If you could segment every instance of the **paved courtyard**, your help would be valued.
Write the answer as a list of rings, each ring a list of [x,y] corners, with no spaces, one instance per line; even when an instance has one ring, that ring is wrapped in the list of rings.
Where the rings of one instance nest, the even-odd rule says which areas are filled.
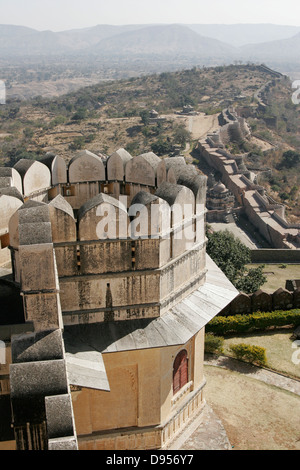
[[[247,233],[239,226],[234,222],[230,223],[213,222],[209,224],[215,232],[216,231],[223,231],[227,230],[230,232],[249,248],[252,249],[256,249],[261,247],[259,243],[248,233]]]

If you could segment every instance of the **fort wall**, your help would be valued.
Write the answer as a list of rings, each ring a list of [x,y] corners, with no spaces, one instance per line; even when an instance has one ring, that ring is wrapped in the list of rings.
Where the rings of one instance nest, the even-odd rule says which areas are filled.
[[[206,138],[199,141],[196,148],[201,158],[203,158],[209,166],[213,168],[222,175],[222,181],[226,186],[234,195],[238,203],[243,209],[248,218],[272,247],[280,249],[296,249],[300,247],[300,224],[289,224],[284,217],[285,208],[271,199],[263,188],[255,183],[255,176],[248,171],[243,162],[243,155],[234,156],[227,152],[224,148],[229,141],[242,140],[249,136],[250,132],[246,123],[245,119],[238,117],[234,111],[230,110],[223,110],[220,116],[220,126],[219,130],[212,134],[208,134]]]
[[[252,294],[241,293],[224,309],[220,312],[219,316],[238,315],[245,315],[258,312],[269,312],[279,310],[285,310],[298,309],[300,306],[300,289],[298,288],[293,292],[284,288],[280,288],[272,293],[266,292],[262,289]]]
[[[158,348],[154,350],[132,351],[118,354],[118,364],[115,360],[115,354],[104,354],[105,365],[111,388],[110,394],[100,391],[94,391],[83,388],[72,393],[73,403],[79,437],[79,450],[104,450],[123,449],[132,450],[161,448],[170,442],[183,426],[200,412],[203,405],[203,393],[204,381],[203,366],[201,358],[204,342],[204,332],[200,331],[193,339],[183,346],[188,356],[190,380],[181,392],[174,396],[170,385],[173,379],[173,360],[182,349],[181,347]],[[115,430],[121,423],[123,428],[121,434]],[[91,413],[83,413],[88,408]],[[120,397],[120,387],[123,391]]]
[[[121,149],[104,163],[102,158],[88,152],[81,152],[71,160],[67,170],[68,186],[59,183],[56,188],[48,188],[49,181],[53,180],[49,168],[53,171],[56,179],[58,160],[53,156],[48,157],[47,164],[39,164],[48,170],[43,174],[50,176],[45,183],[45,188],[39,187],[40,191],[48,191],[48,203],[36,200],[35,192],[25,196],[28,201],[20,211],[16,211],[10,220],[9,229],[11,233],[11,251],[15,281],[20,283],[22,274],[27,270],[20,260],[25,259],[19,245],[23,229],[19,222],[26,219],[26,227],[37,232],[33,234],[38,241],[48,227],[48,245],[53,244],[59,285],[60,302],[64,325],[105,322],[109,319],[118,321],[136,318],[154,318],[161,315],[191,291],[205,282],[205,237],[204,228],[206,185],[206,178],[181,161],[179,172],[176,168],[178,161],[168,162],[168,170],[177,175],[177,185],[167,182],[167,167],[164,161],[151,152],[134,158]],[[34,171],[40,171],[39,167],[23,161],[21,167],[30,172],[34,181]],[[108,170],[120,179],[122,171],[123,181],[106,181]],[[42,283],[44,275],[52,275],[44,270],[43,265],[39,265],[42,271],[34,274]],[[30,226],[30,212],[40,217],[39,224]],[[64,196],[67,187],[71,192],[74,184],[76,188],[75,196]],[[129,188],[128,195],[122,193],[124,188]],[[44,296],[38,303],[43,304]],[[57,189],[55,198],[53,189]],[[78,208],[78,202],[84,203]]]
[[[161,160],[152,153],[132,159],[120,149],[112,159],[110,171],[115,180],[107,180],[108,160],[83,153],[67,167],[67,183],[58,178],[53,155],[45,166],[54,181],[51,171],[55,173],[57,186],[35,188],[31,194],[22,196],[26,201],[13,214],[8,223],[14,285],[21,291],[27,334],[14,340],[11,382],[16,442],[19,448],[51,449],[66,448],[96,449],[150,449],[163,448],[201,411],[205,403],[203,391],[205,384],[203,371],[204,331],[205,324],[237,295],[237,291],[206,255],[205,216],[206,178],[180,159]],[[142,182],[126,181],[126,169],[140,161],[139,171],[152,169],[151,186],[147,174],[140,175]],[[87,163],[92,164],[95,181],[83,181]],[[38,406],[34,407],[32,398],[36,390]]]

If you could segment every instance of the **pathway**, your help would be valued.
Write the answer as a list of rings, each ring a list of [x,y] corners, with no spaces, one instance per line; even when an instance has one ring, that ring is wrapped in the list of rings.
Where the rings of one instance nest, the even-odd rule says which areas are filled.
[[[291,392],[295,394],[300,396],[300,380],[290,378],[286,376],[268,369],[262,368],[231,358],[223,356],[207,356],[204,364],[207,365],[220,367],[224,368],[241,373],[266,383],[283,389]]]
[[[233,446],[230,443],[225,430],[221,421],[216,415],[211,407],[205,404],[203,410],[174,440],[166,449],[171,450],[231,450]],[[281,374],[240,361],[233,358],[222,356],[206,355],[204,363],[205,365],[223,368],[246,375],[270,385],[286,390],[300,396],[300,380],[292,379]]]

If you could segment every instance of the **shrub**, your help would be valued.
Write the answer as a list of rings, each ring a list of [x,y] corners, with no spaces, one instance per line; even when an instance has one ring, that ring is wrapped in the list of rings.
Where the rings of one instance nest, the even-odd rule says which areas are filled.
[[[77,138],[76,136],[73,142],[69,144],[69,149],[72,150],[79,150],[83,148],[85,143],[85,140],[83,136],[78,136]]]
[[[87,112],[87,110],[83,108],[79,108],[78,110],[71,118],[72,121],[80,121],[86,118]]]
[[[295,310],[267,312],[265,313],[259,312],[247,315],[223,316],[218,316],[212,319],[206,326],[206,331],[216,334],[224,335],[228,333],[245,333],[251,330],[263,330],[270,327],[279,327],[291,325],[296,326],[300,325],[300,309],[293,309]]]
[[[260,365],[265,365],[267,361],[266,356],[266,349],[258,346],[252,345],[248,345],[244,343],[239,343],[241,344],[232,345],[231,344],[230,349],[236,357],[238,359],[247,361],[252,363],[256,363]]]
[[[287,150],[289,151],[284,152],[282,158],[281,165],[279,166],[289,168],[294,168],[300,161],[300,155],[299,153],[292,150]]]
[[[208,353],[216,353],[221,354],[223,351],[223,346],[224,338],[219,336],[216,336],[210,333],[209,333],[205,335],[205,352]]]

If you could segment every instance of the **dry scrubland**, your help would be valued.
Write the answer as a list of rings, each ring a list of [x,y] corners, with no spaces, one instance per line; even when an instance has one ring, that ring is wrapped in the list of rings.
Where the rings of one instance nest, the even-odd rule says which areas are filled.
[[[258,110],[248,120],[255,135],[250,142],[235,143],[228,149],[234,153],[249,153],[249,167],[272,169],[272,176],[261,173],[259,183],[264,185],[271,196],[280,203],[285,203],[287,207],[286,214],[289,222],[297,222],[299,218],[299,197],[300,177],[295,168],[279,168],[283,152],[289,149],[300,151],[300,115],[291,101],[291,83],[287,80],[277,81],[268,71],[253,65],[233,65],[227,66],[195,68],[178,72],[167,72],[128,79],[104,81],[61,96],[50,99],[47,80],[39,82],[41,86],[45,83],[45,97],[37,97],[30,101],[14,101],[0,108],[0,162],[11,165],[20,158],[38,158],[48,151],[54,151],[69,161],[76,151],[84,148],[98,154],[110,154],[120,147],[126,148],[133,156],[152,150],[152,146],[156,145],[155,153],[167,156],[174,145],[180,145],[183,153],[193,162],[193,143],[216,128],[218,115],[221,110],[231,105],[244,106],[254,110],[258,104],[254,94],[269,81],[274,83],[265,97],[267,104],[265,114]],[[166,120],[156,125],[141,123],[140,112],[156,109],[160,116],[165,116]],[[200,115],[193,118],[180,117],[174,113],[181,111],[184,104],[191,104]],[[178,127],[188,132],[183,139],[178,136]],[[92,75],[86,76],[87,82],[95,79]]]
[[[221,109],[236,102],[234,97],[242,94],[246,96],[244,103],[254,104],[253,93],[271,78],[267,73],[254,67],[232,66],[163,74],[99,84],[52,100],[39,98],[31,102],[12,103],[0,111],[0,157],[3,163],[13,162],[14,158],[31,156],[37,158],[52,149],[67,160],[71,159],[75,151],[70,148],[77,139],[78,145],[93,152],[110,154],[119,147],[126,147],[134,155],[151,149],[151,144],[160,138],[174,140],[175,127],[182,124],[191,134],[191,141],[198,139],[217,126],[217,116]],[[235,449],[279,449],[300,450],[299,397],[290,393],[265,384],[241,374],[205,365],[205,372],[207,380],[206,394],[208,402],[222,421],[229,438]],[[297,148],[299,128],[297,117],[288,104],[288,85],[278,89],[277,94],[269,96],[271,104],[268,112],[279,117],[278,125],[269,129],[261,117],[250,122],[258,136],[272,141],[277,149],[267,154],[261,153],[258,158],[262,164],[273,168],[273,181],[267,180],[263,182],[277,199],[282,191],[288,192],[289,186],[300,183],[297,172],[290,170],[277,172],[276,166],[281,158],[280,148]],[[288,333],[278,333],[276,348],[272,334],[243,338],[251,343],[267,347],[267,358],[271,367],[295,375],[299,373],[292,365],[290,359],[292,351]],[[272,292],[282,286],[282,279],[299,278],[299,266],[289,266],[285,269],[274,265],[266,267],[268,282],[263,288]],[[167,118],[160,127],[143,125],[140,118],[140,111],[154,109]],[[185,103],[192,103],[200,115],[194,118],[183,118],[173,113],[180,110]],[[267,143],[261,144],[261,140],[253,139],[252,144],[258,148],[269,149]],[[296,207],[297,199],[288,201],[290,205]],[[287,128],[287,118],[293,127]],[[272,101],[278,99],[277,108]],[[81,114],[79,119],[74,119],[77,113]]]
[[[267,74],[255,67],[230,66],[224,67],[196,69],[117,81],[103,82],[51,100],[39,97],[32,101],[16,103],[17,113],[12,113],[9,119],[2,110],[3,118],[0,122],[0,134],[11,134],[0,141],[0,156],[5,157],[11,149],[21,147],[38,155],[46,151],[54,149],[67,159],[71,157],[69,146],[76,137],[85,138],[84,147],[95,152],[110,153],[120,147],[125,147],[130,144],[133,155],[147,150],[160,135],[165,139],[173,136],[172,117],[175,111],[181,111],[183,104],[192,104],[197,111],[210,115],[217,114],[221,109],[234,101],[234,97],[242,93],[250,102],[255,91],[268,80]],[[154,109],[162,115],[170,116],[166,123],[163,123],[159,133],[151,126],[147,133],[141,130],[140,111]],[[208,126],[203,120],[203,129],[200,129],[195,120],[193,137],[203,136],[205,132],[215,129],[208,116]],[[81,119],[73,120],[74,114],[83,111]],[[189,129],[190,123],[186,123]]]

